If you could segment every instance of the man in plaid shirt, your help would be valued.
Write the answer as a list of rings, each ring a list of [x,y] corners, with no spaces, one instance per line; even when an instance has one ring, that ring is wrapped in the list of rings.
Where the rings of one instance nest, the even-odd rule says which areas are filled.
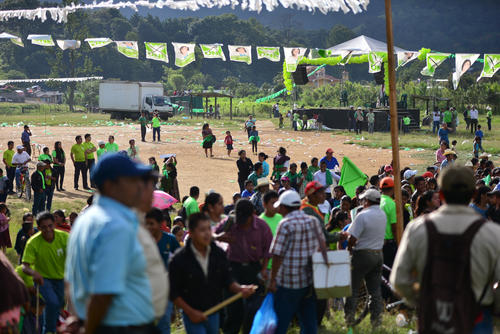
[[[317,333],[316,298],[313,287],[311,255],[318,250],[321,243],[326,244],[320,223],[317,219],[306,214],[300,210],[301,200],[297,191],[289,190],[282,193],[279,199],[274,205],[284,217],[277,229],[276,236],[271,246],[272,260],[272,269],[269,289],[275,292],[275,309],[278,320],[277,328],[275,334],[285,334],[294,315],[298,315],[302,333],[312,334]]]

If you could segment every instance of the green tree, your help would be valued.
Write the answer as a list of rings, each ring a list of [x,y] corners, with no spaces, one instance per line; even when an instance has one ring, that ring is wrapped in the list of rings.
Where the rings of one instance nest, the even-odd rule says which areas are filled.
[[[186,80],[183,75],[179,73],[175,73],[175,74],[170,75],[168,79],[168,82],[173,89],[177,90],[181,90],[185,88],[186,86]]]

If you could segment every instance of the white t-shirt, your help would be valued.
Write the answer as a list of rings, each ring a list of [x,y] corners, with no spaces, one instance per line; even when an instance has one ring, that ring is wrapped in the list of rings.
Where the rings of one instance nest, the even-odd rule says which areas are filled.
[[[369,207],[364,209],[357,215],[347,231],[358,240],[354,248],[356,250],[368,249],[371,250],[380,250],[383,248],[387,219],[385,212],[381,209],[379,205],[372,205]]]
[[[331,209],[331,206],[329,202],[325,200],[323,203],[319,204],[318,203],[318,208],[322,214],[323,213],[325,215],[330,213]]]
[[[440,121],[440,112],[433,112],[433,121]]]
[[[315,173],[313,177],[315,182],[316,181],[325,186],[325,192],[327,193],[331,193],[331,187],[335,187],[337,184],[337,182],[340,178],[337,174],[332,171],[327,169],[325,173],[320,170]],[[332,178],[332,182],[333,182],[331,186],[327,186],[326,177],[326,172],[331,172]]]
[[[12,161],[13,164],[23,164],[22,167],[27,167],[27,163],[26,162],[31,159],[31,158],[27,152],[23,151],[20,155],[17,151],[13,156]]]
[[[473,119],[478,119],[478,111],[477,109],[473,109],[471,110],[470,111],[470,118]]]

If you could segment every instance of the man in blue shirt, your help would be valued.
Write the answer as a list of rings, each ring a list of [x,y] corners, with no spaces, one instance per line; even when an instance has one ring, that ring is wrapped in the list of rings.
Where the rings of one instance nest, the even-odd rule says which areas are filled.
[[[326,152],[326,156],[324,157],[320,160],[320,164],[323,162],[325,162],[327,167],[327,169],[331,170],[335,169],[336,166],[339,166],[339,164],[336,158],[334,157],[333,156],[333,149],[329,148],[328,148]]]
[[[479,137],[481,140],[479,142],[479,148],[483,153],[484,151],[484,150],[482,146],[483,139],[484,135],[482,130],[481,129],[481,125],[477,125],[477,129],[475,133],[475,137]]]
[[[441,128],[438,130],[438,134],[439,142],[440,143],[443,141],[447,143],[448,146],[449,144],[449,140],[448,136],[449,132],[448,127],[446,123],[443,123]]]
[[[65,274],[65,278],[69,285],[70,296],[78,316],[84,323],[86,333],[123,333],[130,325],[145,332],[154,331],[154,311],[152,301],[152,291],[146,268],[146,261],[143,248],[137,237],[138,218],[131,208],[141,200],[141,194],[145,188],[142,178],[151,173],[151,168],[135,162],[122,154],[110,153],[102,157],[96,165],[91,174],[99,192],[94,198],[92,205],[79,217],[73,226],[68,247]]]
[[[173,234],[164,232],[161,228],[162,224],[165,220],[162,211],[157,208],[152,208],[146,215],[146,227],[149,231],[157,244],[160,254],[164,262],[165,268],[168,268],[168,264],[169,258],[180,246],[177,240]],[[173,310],[173,303],[169,301],[164,315],[160,319],[157,325],[159,331],[163,334],[170,334],[170,321]]]
[[[32,134],[30,130],[28,125],[24,125],[24,130],[22,134],[21,135],[21,139],[22,143],[25,148],[26,152],[31,156],[31,148],[30,137]]]

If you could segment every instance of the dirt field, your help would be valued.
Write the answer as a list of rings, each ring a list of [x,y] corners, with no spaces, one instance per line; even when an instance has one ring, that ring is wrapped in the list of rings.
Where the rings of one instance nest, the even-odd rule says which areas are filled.
[[[101,140],[107,141],[108,135],[114,135],[120,149],[127,149],[129,139],[134,138],[138,143],[140,159],[145,163],[150,156],[155,156],[160,163],[159,154],[177,153],[178,165],[178,180],[182,197],[186,195],[190,186],[196,185],[200,187],[202,193],[214,188],[224,196],[226,203],[230,201],[232,194],[238,190],[236,161],[238,150],[245,149],[253,163],[258,159],[250,154],[252,145],[248,144],[246,132],[242,130],[232,132],[235,143],[232,156],[228,157],[223,141],[225,134],[225,128],[212,128],[218,140],[214,147],[214,158],[206,158],[201,147],[201,123],[200,126],[173,126],[163,125],[161,129],[162,143],[151,143],[153,133],[148,131],[146,143],[140,142],[140,130],[138,125],[113,126],[107,127],[32,127],[32,143],[47,145],[52,150],[55,141],[60,140],[67,155],[66,174],[64,183],[65,193],[56,192],[54,197],[61,200],[84,199],[90,194],[82,189],[80,180],[80,191],[75,191],[73,187],[74,168],[69,157],[70,149],[76,135],[90,133],[94,144]],[[270,121],[257,121],[260,138],[259,152],[263,151],[271,157],[267,160],[272,167],[272,160],[279,146],[285,147],[292,162],[299,163],[303,161],[309,163],[312,157],[321,158],[328,147],[333,148],[335,157],[341,162],[343,157],[347,156],[362,170],[369,175],[375,173],[380,165],[391,162],[391,151],[387,149],[372,149],[355,145],[346,145],[347,136],[334,135],[330,132],[293,132],[288,129],[276,130]],[[5,150],[7,141],[14,140],[17,146],[23,128],[7,127],[0,130],[0,150]],[[401,151],[402,166],[413,166],[425,162],[414,157],[415,151]]]

